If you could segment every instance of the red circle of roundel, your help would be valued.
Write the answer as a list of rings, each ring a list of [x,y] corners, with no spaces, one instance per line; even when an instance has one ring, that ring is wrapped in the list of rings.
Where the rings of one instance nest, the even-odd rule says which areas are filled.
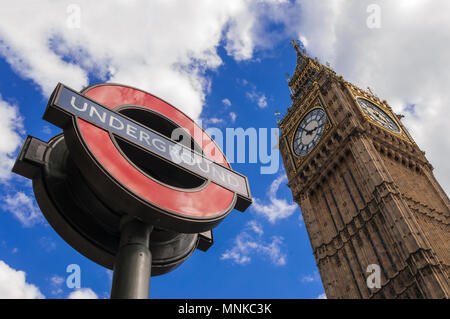
[[[151,204],[156,205],[166,211],[186,217],[199,218],[212,218],[229,211],[235,199],[235,194],[221,186],[210,181],[205,187],[197,191],[175,189],[159,183],[145,175],[127,160],[120,152],[114,144],[108,132],[79,118],[77,120],[80,132],[90,150],[96,159],[111,176],[124,187],[133,193]],[[222,152],[213,141],[193,120],[177,109],[166,102],[146,92],[131,87],[120,85],[105,84],[88,88],[82,93],[87,97],[91,98],[109,108],[113,109],[120,105],[136,105],[148,108],[165,116],[189,132],[194,140],[202,147],[211,143],[215,149],[215,154],[221,154],[225,166],[230,167]],[[194,127],[203,133],[201,137],[194,133]]]

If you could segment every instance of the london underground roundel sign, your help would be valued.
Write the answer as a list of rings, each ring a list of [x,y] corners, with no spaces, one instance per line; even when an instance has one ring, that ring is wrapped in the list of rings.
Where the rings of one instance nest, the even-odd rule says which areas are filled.
[[[127,214],[159,227],[186,233],[202,232],[210,229],[218,224],[233,208],[243,211],[252,203],[248,182],[246,177],[232,170],[224,155],[211,138],[191,119],[172,105],[144,91],[127,86],[115,84],[102,84],[89,87],[80,93],[59,83],[49,101],[43,118],[63,129],[66,143],[72,157],[83,177],[101,200],[119,214]],[[215,154],[213,158],[207,154]]]

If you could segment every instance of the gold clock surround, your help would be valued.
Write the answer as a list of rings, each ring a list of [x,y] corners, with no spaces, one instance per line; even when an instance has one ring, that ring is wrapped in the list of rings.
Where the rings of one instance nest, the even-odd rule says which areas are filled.
[[[290,129],[285,136],[291,151],[291,158],[293,161],[296,172],[302,165],[305,160],[317,152],[321,145],[329,134],[333,126],[329,115],[327,111],[321,95],[319,91],[316,91],[314,98],[311,99],[308,105],[303,108],[299,108],[300,112],[300,115],[294,125]],[[294,149],[294,143],[295,133],[301,123],[309,113],[316,109],[321,109],[326,115],[326,121],[323,132],[318,142],[312,150],[308,153],[303,156],[299,156],[295,154]]]
[[[383,129],[388,131],[389,133],[394,134],[401,135],[403,130],[402,129],[400,124],[395,118],[389,110],[388,110],[377,103],[372,99],[368,99],[367,97],[361,96],[356,96],[355,99],[356,103],[357,103],[359,108],[365,119],[369,120],[372,123]],[[368,114],[364,111],[358,101],[358,99],[362,99],[368,101],[377,107],[383,112],[395,123],[399,130],[398,132],[391,130],[388,129],[382,125],[374,119]]]
[[[386,106],[378,101],[373,97],[366,92],[354,86],[349,83],[346,83],[352,97],[358,108],[358,109],[365,120],[379,128],[409,143],[412,143],[410,137],[406,134],[404,129],[400,122],[393,113],[391,108]],[[399,129],[399,133],[388,129],[379,123],[367,114],[362,108],[358,102],[358,98],[366,100],[372,103],[385,113],[397,126]]]

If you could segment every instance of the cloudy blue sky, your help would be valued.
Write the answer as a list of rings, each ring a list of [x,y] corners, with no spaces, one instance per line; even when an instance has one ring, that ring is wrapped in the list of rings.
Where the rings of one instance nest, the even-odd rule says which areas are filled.
[[[450,49],[449,2],[436,0],[363,1],[359,0],[287,1],[280,0],[172,1],[31,1],[20,0],[0,3],[0,298],[109,298],[112,273],[88,260],[65,243],[46,222],[34,200],[30,181],[10,172],[20,146],[27,134],[46,140],[61,131],[41,119],[50,93],[59,81],[77,90],[98,82],[117,82],[141,88],[171,103],[207,127],[215,127],[225,132],[226,128],[276,128],[275,111],[284,113],[290,102],[285,73],[292,73],[295,66],[295,54],[289,43],[291,38],[300,39],[311,56],[330,63],[337,73],[363,88],[370,86],[377,95],[387,100],[397,113],[405,114],[404,123],[435,168],[435,174],[447,192],[450,188],[450,145],[448,120],[450,71],[448,60]],[[255,202],[245,213],[234,211],[215,229],[215,245],[206,253],[197,251],[180,268],[169,274],[151,279],[151,298],[322,298],[324,294],[300,210],[293,202],[282,165],[269,175],[260,173],[265,160],[259,156],[257,162],[233,163],[233,168],[248,176]],[[67,265],[78,264],[81,270],[81,290],[67,287]]]

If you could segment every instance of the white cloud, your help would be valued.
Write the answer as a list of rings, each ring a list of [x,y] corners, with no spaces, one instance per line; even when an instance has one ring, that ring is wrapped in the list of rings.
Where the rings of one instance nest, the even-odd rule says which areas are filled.
[[[282,251],[281,247],[283,243],[283,237],[279,236],[273,236],[270,243],[263,240],[262,236],[264,233],[262,225],[253,219],[247,223],[243,231],[237,235],[234,241],[234,246],[223,253],[221,257],[222,260],[232,260],[234,263],[242,265],[250,263],[252,259],[251,255],[259,255],[265,258],[269,258],[272,263],[277,266],[282,266],[286,264],[287,259],[286,254]]]
[[[216,125],[221,124],[225,122],[225,120],[221,118],[211,117],[213,118],[209,118],[203,119],[201,120],[201,124],[205,126],[205,127],[209,127],[212,123],[212,125]],[[200,123],[200,121],[196,122],[199,123]]]
[[[258,98],[257,103],[260,108],[264,108],[268,105],[267,102],[267,98],[264,94]]]
[[[57,286],[61,285],[64,281],[64,278],[60,276],[56,275],[55,275],[50,278],[51,283]]]
[[[286,199],[281,199],[276,197],[279,188],[282,183],[287,181],[287,177],[285,174],[280,176],[272,182],[269,190],[267,194],[270,202],[267,204],[263,204],[261,200],[257,198],[254,198],[254,201],[251,207],[252,210],[268,219],[271,223],[275,223],[278,220],[286,218],[290,216],[298,207],[295,203],[291,204],[290,205]]]
[[[308,283],[312,282],[314,281],[314,277],[313,277],[310,275],[305,275],[307,276],[303,276],[301,280],[301,282]]]
[[[11,170],[14,164],[15,159],[14,155],[22,141],[21,135],[24,134],[23,125],[23,120],[19,113],[17,106],[8,103],[2,99],[0,94],[0,181],[4,182],[12,176]]]
[[[267,107],[268,103],[267,102],[267,98],[264,93],[258,92],[256,90],[253,90],[248,92],[247,91],[246,95],[250,100],[257,103],[258,107],[263,108]]]
[[[305,275],[302,276],[300,280],[302,283],[306,283],[321,282],[321,279],[319,274],[316,270],[311,276],[311,274]]]
[[[224,98],[223,100],[222,98],[222,102],[225,106],[229,107],[233,104],[231,102],[228,98]]]
[[[248,250],[247,245],[240,243],[240,241],[236,240],[236,246],[235,246],[231,249],[227,250],[226,252],[222,254],[221,259],[222,260],[232,260],[234,263],[243,265],[248,263],[252,260],[251,259],[247,254],[248,254]]]
[[[450,81],[450,72],[448,60],[450,53],[450,31],[448,17],[450,2],[445,0],[427,1],[411,1],[407,0],[391,1],[355,0],[345,1],[339,0],[315,1],[307,0],[299,2],[301,8],[297,28],[297,37],[306,37],[308,52],[330,62],[337,72],[341,74],[348,80],[363,88],[370,86],[382,99],[386,99],[396,111],[405,115],[404,122],[418,145],[427,152],[427,157],[435,168],[434,173],[445,190],[450,193],[450,166],[447,161],[450,156],[450,125],[448,125],[448,113],[450,109],[450,91],[447,86]],[[368,28],[366,23],[370,13],[366,12],[368,6],[374,3],[380,5],[381,28]]]
[[[246,224],[250,227],[252,231],[256,233],[257,235],[262,236],[264,232],[261,224],[257,222],[254,220],[251,221]]]
[[[52,131],[49,125],[44,125],[42,128],[41,132],[47,135],[53,134],[52,133]]]
[[[283,243],[283,238],[279,236],[272,237],[272,241],[268,243],[267,242],[263,242],[261,238],[256,238],[244,230],[235,238],[234,245],[231,249],[226,250],[221,257],[222,260],[230,260],[237,264],[244,265],[251,262],[251,256],[255,254],[268,258],[275,266],[282,266],[286,264],[287,260],[286,254],[282,251],[281,247]]]
[[[300,36],[299,39],[301,42],[305,47],[308,46],[308,41],[306,37],[302,36]]]
[[[233,56],[237,61],[251,59],[255,47],[260,47],[264,48],[271,47],[286,34],[284,30],[278,29],[276,33],[272,33],[266,28],[265,21],[271,21],[276,23],[289,25],[293,23],[292,17],[295,10],[289,0],[241,0],[241,2],[247,4],[246,9],[238,12],[230,19],[227,32],[225,36],[226,41],[225,48],[228,54]]]
[[[145,1],[139,2],[78,0],[75,5],[78,9],[73,11],[73,1],[60,1],[44,0],[40,1],[25,1],[2,3],[0,9],[0,53],[20,75],[37,83],[45,96],[49,95],[59,81],[79,90],[88,84],[88,76],[93,75],[100,79],[127,84],[149,91],[175,105],[195,119],[199,118],[206,95],[210,88],[210,81],[204,71],[216,69],[223,63],[216,51],[219,44],[223,44],[228,54],[239,61],[252,58],[255,46],[262,42],[258,37],[265,25],[270,22],[271,16],[263,20],[257,18],[269,10],[287,7],[282,1],[231,0],[223,2],[197,0],[194,5],[186,1]]]
[[[63,292],[62,285],[65,281],[66,280],[62,277],[57,275],[53,275],[50,279],[50,281],[52,289],[52,294],[55,295],[59,295]]]
[[[234,123],[237,117],[237,114],[234,112],[230,112],[229,115],[233,123]]]
[[[49,237],[43,236],[45,237],[41,237],[38,242],[42,249],[48,253],[49,253],[55,250],[57,247],[56,243]]]
[[[113,271],[109,269],[107,269],[105,270],[107,277],[108,277],[111,282],[113,278]]]
[[[0,260],[0,299],[40,299],[45,298],[38,288],[34,285],[26,282],[26,275],[24,271],[19,271],[12,268],[4,262]]]
[[[323,293],[319,295],[318,295],[316,299],[327,299],[326,295],[327,294]]]
[[[210,119],[203,121],[209,123],[216,124],[224,122],[224,120],[223,119],[215,118],[210,118]]]
[[[248,87],[248,91],[246,93],[246,97],[253,102],[254,102],[259,106],[257,107],[263,108],[267,107],[268,104],[266,95],[262,92],[260,92],[254,84],[250,82],[245,79],[238,79],[237,82],[244,87]]]
[[[34,225],[43,221],[42,215],[39,208],[36,204],[34,199],[22,192],[18,192],[13,195],[8,194],[6,197],[2,198],[3,202],[2,206],[3,210],[8,211],[13,214],[13,216],[19,220],[24,227],[30,227]]]
[[[88,288],[81,288],[75,290],[69,294],[68,299],[98,299],[98,297],[97,295],[92,289]]]

